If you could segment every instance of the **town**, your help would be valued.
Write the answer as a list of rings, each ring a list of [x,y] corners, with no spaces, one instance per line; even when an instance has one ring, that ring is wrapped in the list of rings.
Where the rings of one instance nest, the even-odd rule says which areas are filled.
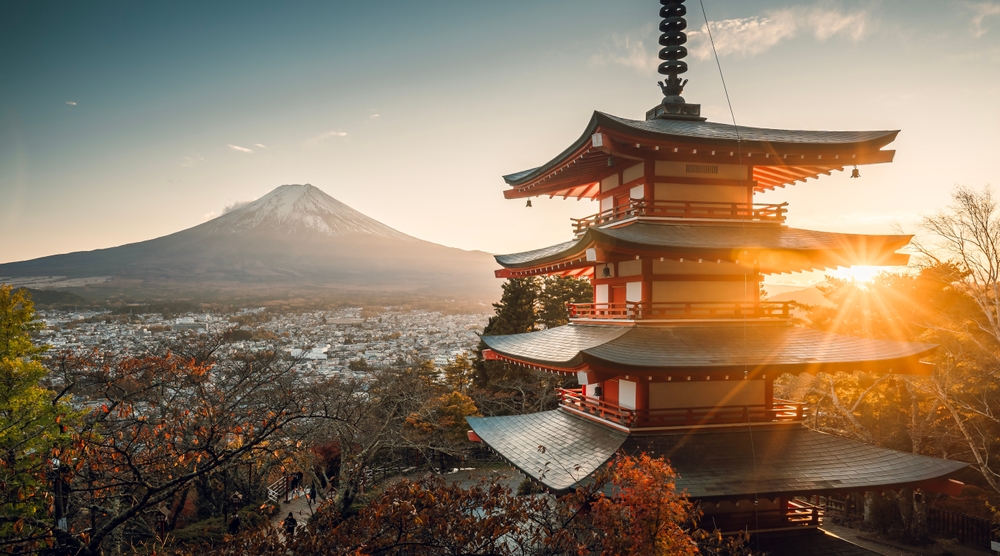
[[[226,313],[188,313],[166,318],[160,313],[115,314],[108,310],[38,310],[38,317],[45,327],[37,333],[36,343],[49,346],[53,352],[99,350],[140,355],[158,346],[175,343],[193,335],[220,333],[232,330],[231,353],[250,352],[273,348],[277,345],[291,357],[299,360],[299,370],[329,375],[370,367],[383,368],[393,365],[430,361],[437,367],[445,367],[458,356],[474,350],[479,341],[478,333],[486,324],[489,314],[444,314],[437,312],[396,308],[347,308],[339,310],[295,313],[275,313],[262,307]]]

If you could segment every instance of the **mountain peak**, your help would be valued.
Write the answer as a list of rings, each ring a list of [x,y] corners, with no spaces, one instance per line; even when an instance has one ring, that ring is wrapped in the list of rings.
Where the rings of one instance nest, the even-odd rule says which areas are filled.
[[[303,233],[330,237],[351,234],[364,234],[412,241],[413,238],[362,214],[310,184],[287,184],[280,186],[258,199],[230,211],[221,216],[206,223],[213,232],[243,233],[253,230],[286,233]]]

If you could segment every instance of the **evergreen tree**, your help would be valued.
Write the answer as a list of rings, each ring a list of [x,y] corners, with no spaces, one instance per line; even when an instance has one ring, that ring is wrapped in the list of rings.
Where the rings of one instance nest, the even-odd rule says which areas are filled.
[[[499,302],[493,304],[496,314],[490,318],[487,325],[483,331],[483,335],[502,335],[529,332],[536,330],[537,309],[540,293],[539,279],[532,277],[508,279],[502,286],[502,295]]]
[[[539,280],[533,277],[509,279],[502,285],[502,295],[500,301],[493,304],[495,315],[490,318],[481,335],[503,335],[536,331],[537,306],[540,289]],[[487,346],[481,340],[477,348],[473,384],[480,389],[494,389],[497,383],[513,378],[522,378],[529,373],[505,363],[484,360],[482,352]]]
[[[569,277],[551,276],[544,279],[541,292],[538,315],[538,322],[546,328],[552,328],[569,323],[568,316],[567,303],[590,303],[593,298],[593,287],[589,280]]]
[[[50,484],[47,474],[51,468],[50,458],[60,457],[69,460],[58,451],[68,440],[61,423],[71,410],[57,399],[54,393],[39,384],[47,372],[39,358],[46,348],[33,346],[30,332],[41,327],[34,319],[33,303],[25,290],[13,290],[12,286],[0,285],[0,517],[0,538],[31,538],[32,534],[45,535],[36,528],[48,519]],[[60,496],[54,503],[64,504]]]

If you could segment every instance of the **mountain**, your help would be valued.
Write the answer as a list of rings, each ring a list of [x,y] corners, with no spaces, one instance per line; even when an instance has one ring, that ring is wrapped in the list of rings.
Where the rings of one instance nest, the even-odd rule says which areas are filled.
[[[218,299],[329,295],[385,292],[426,294],[436,296],[494,299],[499,291],[499,282],[492,275],[496,265],[490,254],[446,247],[409,236],[358,212],[311,185],[282,185],[264,196],[195,227],[155,239],[107,249],[71,253],[0,265],[0,281],[40,288],[66,287],[86,297],[111,296],[132,299],[167,299],[174,298]]]

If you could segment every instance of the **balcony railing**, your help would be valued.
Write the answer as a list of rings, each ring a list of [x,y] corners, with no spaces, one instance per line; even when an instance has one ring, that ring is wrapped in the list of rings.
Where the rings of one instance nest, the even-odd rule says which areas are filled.
[[[582,234],[590,227],[635,217],[640,218],[679,218],[748,221],[781,223],[785,221],[787,203],[775,204],[763,204],[697,201],[639,200],[632,199],[628,204],[606,210],[596,214],[579,219],[571,218],[575,234]]]
[[[610,320],[633,321],[643,320],[738,319],[790,319],[791,302],[763,302],[636,302],[614,303],[575,303],[567,304],[570,321],[598,320]]]
[[[729,533],[745,530],[749,532],[785,530],[804,528],[814,528],[820,525],[824,513],[822,508],[799,500],[789,500],[784,509],[774,509],[739,511],[714,514],[706,514],[702,519],[702,528],[717,528],[724,533]]]
[[[778,422],[783,423],[802,422],[807,416],[809,408],[805,404],[783,400],[777,400],[771,405],[760,404],[756,405],[677,408],[651,409],[630,409],[592,397],[585,396],[581,389],[557,389],[561,406],[633,429],[656,427],[686,427],[725,424],[764,423]]]

